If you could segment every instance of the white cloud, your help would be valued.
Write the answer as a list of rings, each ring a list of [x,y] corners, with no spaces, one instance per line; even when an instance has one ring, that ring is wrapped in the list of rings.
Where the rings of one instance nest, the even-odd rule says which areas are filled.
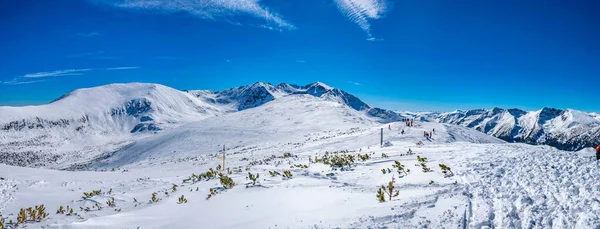
[[[85,72],[93,70],[91,69],[67,69],[65,70],[60,70],[48,72],[43,72],[31,73],[23,75],[22,77],[27,78],[39,78],[44,77],[63,76],[78,75],[82,75],[84,71]]]
[[[359,82],[348,81],[348,83],[353,84],[357,86],[361,86],[363,84],[357,83]]]
[[[229,63],[233,62],[231,60],[227,59],[226,58],[225,62]]]
[[[107,68],[104,70],[125,70],[136,69],[140,68],[137,66],[133,66],[129,67],[119,67]]]
[[[341,13],[348,18],[351,22],[355,23],[363,30],[367,33],[369,41],[375,41],[371,33],[371,25],[369,20],[377,19],[381,18],[386,11],[388,4],[386,0],[334,0]],[[373,40],[369,39],[373,38]]]
[[[90,32],[88,33],[79,33],[78,35],[82,37],[91,37],[101,35],[97,32]]]
[[[20,81],[16,78],[10,81],[1,82],[2,84],[7,85],[16,85],[29,84],[43,82],[46,80],[40,80],[24,81]]]
[[[306,63],[306,61],[304,60],[296,60],[297,63]]]
[[[294,26],[283,19],[278,15],[259,4],[260,0],[89,0],[111,5],[119,8],[144,10],[169,13],[178,12],[186,12],[200,18],[210,20],[215,20],[219,19],[231,22],[230,18],[234,16],[243,15],[259,18],[266,20],[267,24],[260,27],[282,30],[285,29],[290,30],[295,28]],[[233,24],[240,24],[234,21]]]

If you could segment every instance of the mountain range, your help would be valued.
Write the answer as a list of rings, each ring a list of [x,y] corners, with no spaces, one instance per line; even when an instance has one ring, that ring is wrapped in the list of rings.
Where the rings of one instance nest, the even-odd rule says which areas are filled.
[[[175,129],[192,132],[196,129],[182,129],[177,127],[226,122],[233,122],[233,117],[244,120],[244,115],[257,116],[256,112],[244,112],[262,107],[264,111],[286,117],[281,123],[288,125],[298,125],[311,126],[310,122],[322,123],[323,119],[335,123],[359,127],[365,123],[380,124],[399,121],[406,117],[412,117],[424,121],[437,122],[468,127],[507,141],[549,145],[565,150],[576,150],[600,144],[600,115],[573,110],[562,110],[547,108],[531,112],[515,109],[470,110],[466,111],[415,113],[404,113],[372,107],[349,93],[318,82],[302,86],[284,83],[273,85],[269,83],[258,82],[253,84],[220,91],[200,90],[189,90],[183,91],[157,84],[139,83],[113,84],[90,88],[78,89],[64,95],[46,105],[18,107],[0,107],[0,162],[13,165],[28,166],[47,166],[51,164],[63,168],[76,164],[84,164],[130,146],[138,140],[159,133]],[[307,110],[316,112],[322,110],[318,116],[305,114],[310,120],[295,117],[292,113],[303,114]],[[268,124],[271,115],[250,120]],[[271,106],[263,107],[274,101],[282,101]],[[219,124],[215,129],[227,125]],[[271,129],[277,131],[274,125]]]
[[[494,108],[490,110],[479,109],[473,110],[446,112],[418,113],[414,115],[425,120],[458,125],[475,129],[509,142],[516,142],[540,145],[549,145],[564,150],[574,151],[589,147],[595,147],[600,145],[600,116],[594,113],[588,113],[570,109],[564,110],[546,107],[536,111],[525,111],[518,109],[512,109]]]

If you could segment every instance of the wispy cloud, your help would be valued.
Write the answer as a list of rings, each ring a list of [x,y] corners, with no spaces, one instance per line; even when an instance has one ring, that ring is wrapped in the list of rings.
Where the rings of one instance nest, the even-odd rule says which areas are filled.
[[[268,27],[290,30],[295,29],[293,25],[286,21],[276,13],[270,11],[265,7],[259,4],[260,0],[129,0],[125,1],[119,0],[89,0],[91,1],[111,5],[115,7],[126,9],[135,9],[158,12],[174,13],[177,12],[185,12],[200,18],[210,20],[222,20],[232,22],[231,18],[235,16],[244,15],[253,17],[263,19],[267,22],[265,26]],[[232,23],[239,24],[237,21]]]
[[[227,59],[226,58],[225,62],[229,63],[233,62],[231,60]]]
[[[22,77],[27,78],[39,78],[44,77],[63,76],[78,75],[82,75],[84,71],[85,72],[93,70],[91,69],[67,69],[65,70],[60,70],[48,72],[43,72],[31,73],[23,75]]]
[[[0,84],[5,85],[16,85],[37,83],[47,81],[42,79],[43,78],[53,77],[70,76],[76,76],[85,75],[85,73],[93,71],[103,71],[122,70],[126,70],[137,69],[141,67],[135,66],[130,66],[126,67],[116,67],[96,69],[68,69],[45,72],[30,73],[14,77],[11,81],[3,81],[5,82],[0,81]]]
[[[361,86],[363,84],[357,83],[359,82],[348,81],[348,83],[358,86]]]
[[[43,82],[46,80],[39,80],[23,81],[19,81],[14,79],[10,81],[0,82],[0,83],[6,85],[16,85],[29,84]]]
[[[371,25],[369,20],[377,19],[381,18],[388,8],[388,4],[386,0],[334,0],[341,13],[347,17],[351,22],[355,23],[363,30],[367,33],[368,39],[366,40],[373,41],[375,39],[371,33]]]
[[[89,32],[87,33],[78,33],[79,36],[84,37],[92,37],[100,35],[98,32]]]
[[[126,70],[137,69],[140,67],[136,66],[132,66],[128,67],[119,67],[107,68],[104,70]]]
[[[304,60],[296,60],[297,63],[306,63],[306,61]]]
[[[154,58],[158,59],[167,60],[188,60],[187,58],[174,56],[157,56]]]

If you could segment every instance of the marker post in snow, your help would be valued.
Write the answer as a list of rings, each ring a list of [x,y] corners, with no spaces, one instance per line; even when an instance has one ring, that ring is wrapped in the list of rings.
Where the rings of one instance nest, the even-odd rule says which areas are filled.
[[[383,128],[381,128],[381,132],[380,141],[381,146],[383,146]]]
[[[225,145],[223,146],[222,155],[218,156],[218,159],[222,160],[222,168],[224,171],[225,167]]]

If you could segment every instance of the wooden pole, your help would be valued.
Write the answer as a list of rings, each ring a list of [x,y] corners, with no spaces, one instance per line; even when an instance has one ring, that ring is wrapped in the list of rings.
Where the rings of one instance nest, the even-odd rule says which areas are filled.
[[[223,151],[223,168],[221,169],[225,170],[225,146],[224,144]]]

